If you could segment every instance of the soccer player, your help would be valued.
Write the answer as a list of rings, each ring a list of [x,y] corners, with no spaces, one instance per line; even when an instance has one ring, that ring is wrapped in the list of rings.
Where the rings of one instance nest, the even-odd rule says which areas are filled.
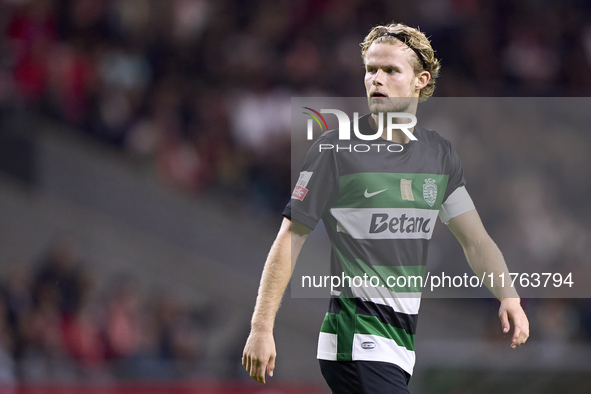
[[[480,278],[484,272],[509,275],[502,254],[485,230],[466,188],[461,161],[449,142],[435,132],[415,126],[411,131],[416,140],[397,128],[388,141],[385,127],[380,141],[382,150],[363,153],[318,149],[320,143],[339,145],[338,130],[325,132],[308,152],[296,189],[283,213],[285,218],[265,264],[251,324],[251,331],[243,352],[243,365],[253,379],[265,384],[265,372],[273,377],[276,355],[273,333],[274,318],[301,248],[311,231],[322,218],[332,244],[331,275],[378,276],[381,286],[345,284],[332,293],[329,308],[321,327],[317,353],[322,373],[333,393],[408,393],[408,383],[415,363],[414,338],[420,301],[420,288],[408,285],[401,289],[383,285],[389,277],[403,278],[424,274],[429,243],[437,217],[446,224],[461,244],[471,268]],[[416,113],[418,102],[432,96],[441,65],[424,33],[405,25],[393,24],[373,28],[362,43],[362,56],[365,67],[365,84],[370,114],[359,119],[359,129],[365,134],[376,134],[381,113],[394,112]],[[525,342],[529,335],[529,324],[515,289],[501,287],[499,282],[489,288],[500,301],[499,315],[503,333],[509,332],[511,321],[514,326],[511,345],[513,349]],[[403,147],[402,151],[385,149],[392,143]],[[354,137],[346,143],[364,142]]]

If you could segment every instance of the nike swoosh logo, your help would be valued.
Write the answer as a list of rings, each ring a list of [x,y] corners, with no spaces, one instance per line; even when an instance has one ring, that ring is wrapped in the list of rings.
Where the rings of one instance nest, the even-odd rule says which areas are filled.
[[[369,198],[385,191],[388,190],[387,188],[382,190],[370,193],[368,193],[368,189],[365,190],[364,195],[367,198]]]

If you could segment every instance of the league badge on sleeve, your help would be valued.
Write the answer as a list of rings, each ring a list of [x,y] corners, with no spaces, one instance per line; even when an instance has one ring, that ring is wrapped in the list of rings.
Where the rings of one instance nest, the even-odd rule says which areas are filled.
[[[313,173],[308,171],[302,171],[297,182],[291,197],[293,199],[297,199],[303,201],[308,191],[306,187]]]

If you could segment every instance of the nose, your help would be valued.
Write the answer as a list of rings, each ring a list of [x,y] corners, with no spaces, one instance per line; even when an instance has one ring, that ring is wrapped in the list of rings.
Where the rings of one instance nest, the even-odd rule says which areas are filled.
[[[372,85],[377,86],[382,85],[382,80],[381,82],[382,76],[383,71],[378,69],[376,73],[374,75],[372,81]]]

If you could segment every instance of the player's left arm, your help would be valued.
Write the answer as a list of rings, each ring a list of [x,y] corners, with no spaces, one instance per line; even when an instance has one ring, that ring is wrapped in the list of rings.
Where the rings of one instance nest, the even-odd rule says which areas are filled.
[[[460,243],[463,249],[469,264],[472,269],[479,278],[484,274],[488,275],[492,273],[494,278],[499,278],[499,275],[504,274],[505,278],[509,278],[509,273],[504,259],[500,250],[486,231],[476,209],[472,209],[449,220],[448,226]],[[520,304],[520,298],[515,288],[509,286],[501,287],[501,281],[494,281],[492,288],[487,284],[491,291],[501,302],[499,312],[503,333],[509,332],[511,320],[513,322],[514,328],[511,345],[513,349],[526,342],[529,336],[529,322]]]

